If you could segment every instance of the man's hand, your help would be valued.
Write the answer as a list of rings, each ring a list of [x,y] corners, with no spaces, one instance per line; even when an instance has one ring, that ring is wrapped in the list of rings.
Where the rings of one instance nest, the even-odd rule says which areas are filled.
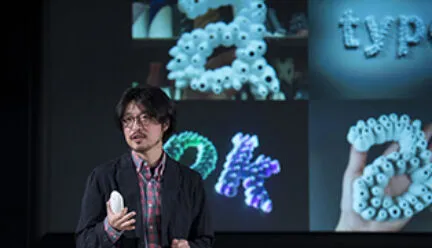
[[[340,218],[335,231],[351,231],[355,232],[359,231],[364,232],[392,232],[399,231],[408,223],[410,219],[399,220],[388,222],[368,221],[364,220],[361,216],[352,209],[353,201],[352,190],[353,192],[353,181],[362,175],[364,167],[366,166],[367,156],[367,152],[359,152],[354,149],[354,147],[351,147],[350,155],[348,165],[344,174],[342,189],[341,212]],[[409,185],[409,180],[407,175],[393,177],[385,190],[387,194],[399,194],[402,188],[407,188]],[[426,141],[429,141],[432,136],[432,124],[430,124],[424,128]],[[400,146],[396,143],[392,143],[383,154],[386,155],[398,150]],[[428,149],[432,151],[432,145],[430,145]]]
[[[171,248],[190,248],[190,247],[187,240],[181,239],[173,239],[171,246]]]
[[[107,213],[108,221],[109,225],[118,231],[125,231],[134,230],[135,228],[134,223],[135,225],[135,219],[130,219],[136,215],[136,213],[134,212],[127,213],[128,209],[129,208],[125,208],[119,213],[114,213],[111,208],[109,202],[107,202]]]

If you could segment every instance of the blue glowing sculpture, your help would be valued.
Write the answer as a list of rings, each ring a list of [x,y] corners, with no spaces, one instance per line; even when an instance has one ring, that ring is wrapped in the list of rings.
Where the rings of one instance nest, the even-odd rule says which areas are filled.
[[[212,142],[205,137],[195,132],[186,131],[181,133],[177,134],[171,136],[169,140],[165,142],[164,147],[165,152],[176,161],[178,162],[188,148],[197,148],[197,153],[195,162],[189,167],[196,171],[201,175],[204,180],[213,172],[216,167],[217,162],[218,158],[217,151],[215,147]]]
[[[279,162],[263,155],[259,155],[252,163],[253,153],[254,149],[259,146],[257,135],[252,136],[247,134],[238,133],[231,139],[234,146],[230,153],[227,155],[223,170],[220,175],[219,179],[215,186],[216,192],[227,197],[235,197],[241,184],[244,188],[245,202],[248,206],[258,209],[265,213],[271,213],[273,206],[272,201],[267,191],[264,186],[264,181],[273,175],[280,173],[280,166]]]

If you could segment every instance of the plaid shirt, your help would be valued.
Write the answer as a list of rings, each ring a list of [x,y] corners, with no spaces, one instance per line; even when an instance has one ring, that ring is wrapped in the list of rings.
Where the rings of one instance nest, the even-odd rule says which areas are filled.
[[[146,162],[139,158],[136,153],[132,151],[132,157],[136,168],[140,189],[142,210],[143,214],[143,221],[145,229],[144,234],[146,245],[147,248],[160,248],[161,246],[160,242],[161,238],[160,236],[161,224],[160,220],[161,210],[160,211],[161,199],[160,182],[165,168],[166,154],[163,153],[161,162],[154,169],[154,170],[147,166]],[[110,226],[106,217],[104,221],[105,230],[113,243],[116,243],[124,231],[119,232]]]

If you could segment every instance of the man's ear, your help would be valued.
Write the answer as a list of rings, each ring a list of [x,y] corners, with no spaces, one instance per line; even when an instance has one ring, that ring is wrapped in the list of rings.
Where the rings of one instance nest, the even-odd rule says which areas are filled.
[[[168,120],[162,124],[163,133],[164,132],[166,132],[170,126],[170,121]]]

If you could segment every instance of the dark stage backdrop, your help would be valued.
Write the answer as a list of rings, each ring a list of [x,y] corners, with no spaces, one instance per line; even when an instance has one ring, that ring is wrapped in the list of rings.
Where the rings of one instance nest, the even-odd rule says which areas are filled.
[[[390,113],[407,114],[413,119],[420,119],[424,125],[432,123],[431,101],[406,101],[401,100],[375,101],[347,101],[342,104],[338,101],[311,101],[309,111],[309,179],[310,225],[311,231],[333,231],[337,224],[340,212],[340,203],[342,188],[342,178],[348,162],[350,145],[345,138],[350,127],[356,124],[358,120],[366,120],[371,117],[377,118],[381,115]],[[402,231],[415,232],[432,232],[432,211],[430,207],[414,217]],[[372,147],[368,153],[368,163],[372,162],[376,157],[380,156],[387,146],[382,145]]]
[[[45,6],[44,21],[44,45],[42,93],[41,151],[39,186],[36,192],[39,203],[35,228],[39,235],[48,232],[71,232],[77,221],[79,201],[83,191],[82,176],[88,174],[91,167],[117,155],[125,147],[121,141],[121,134],[113,129],[113,108],[121,93],[130,83],[124,71],[131,42],[129,38],[129,20],[124,17],[129,15],[131,3],[114,1],[76,1],[70,2],[51,1]]]
[[[429,98],[432,92],[432,37],[422,39],[419,45],[410,47],[408,55],[402,58],[397,57],[399,33],[399,15],[416,16],[422,19],[427,29],[432,25],[432,1],[426,0],[414,0],[410,1],[392,0],[309,0],[310,28],[309,47],[310,99],[384,99],[407,98]],[[372,43],[364,20],[370,15],[374,16],[376,21],[380,26],[385,17],[390,16],[395,20],[392,25],[381,52],[375,58],[366,58],[364,49]],[[355,30],[355,36],[360,42],[360,46],[356,49],[348,49],[344,47],[342,29],[339,25],[339,20],[343,17],[343,13],[348,9],[352,10],[355,17],[359,17],[359,22]],[[423,30],[424,36],[427,30]]]

